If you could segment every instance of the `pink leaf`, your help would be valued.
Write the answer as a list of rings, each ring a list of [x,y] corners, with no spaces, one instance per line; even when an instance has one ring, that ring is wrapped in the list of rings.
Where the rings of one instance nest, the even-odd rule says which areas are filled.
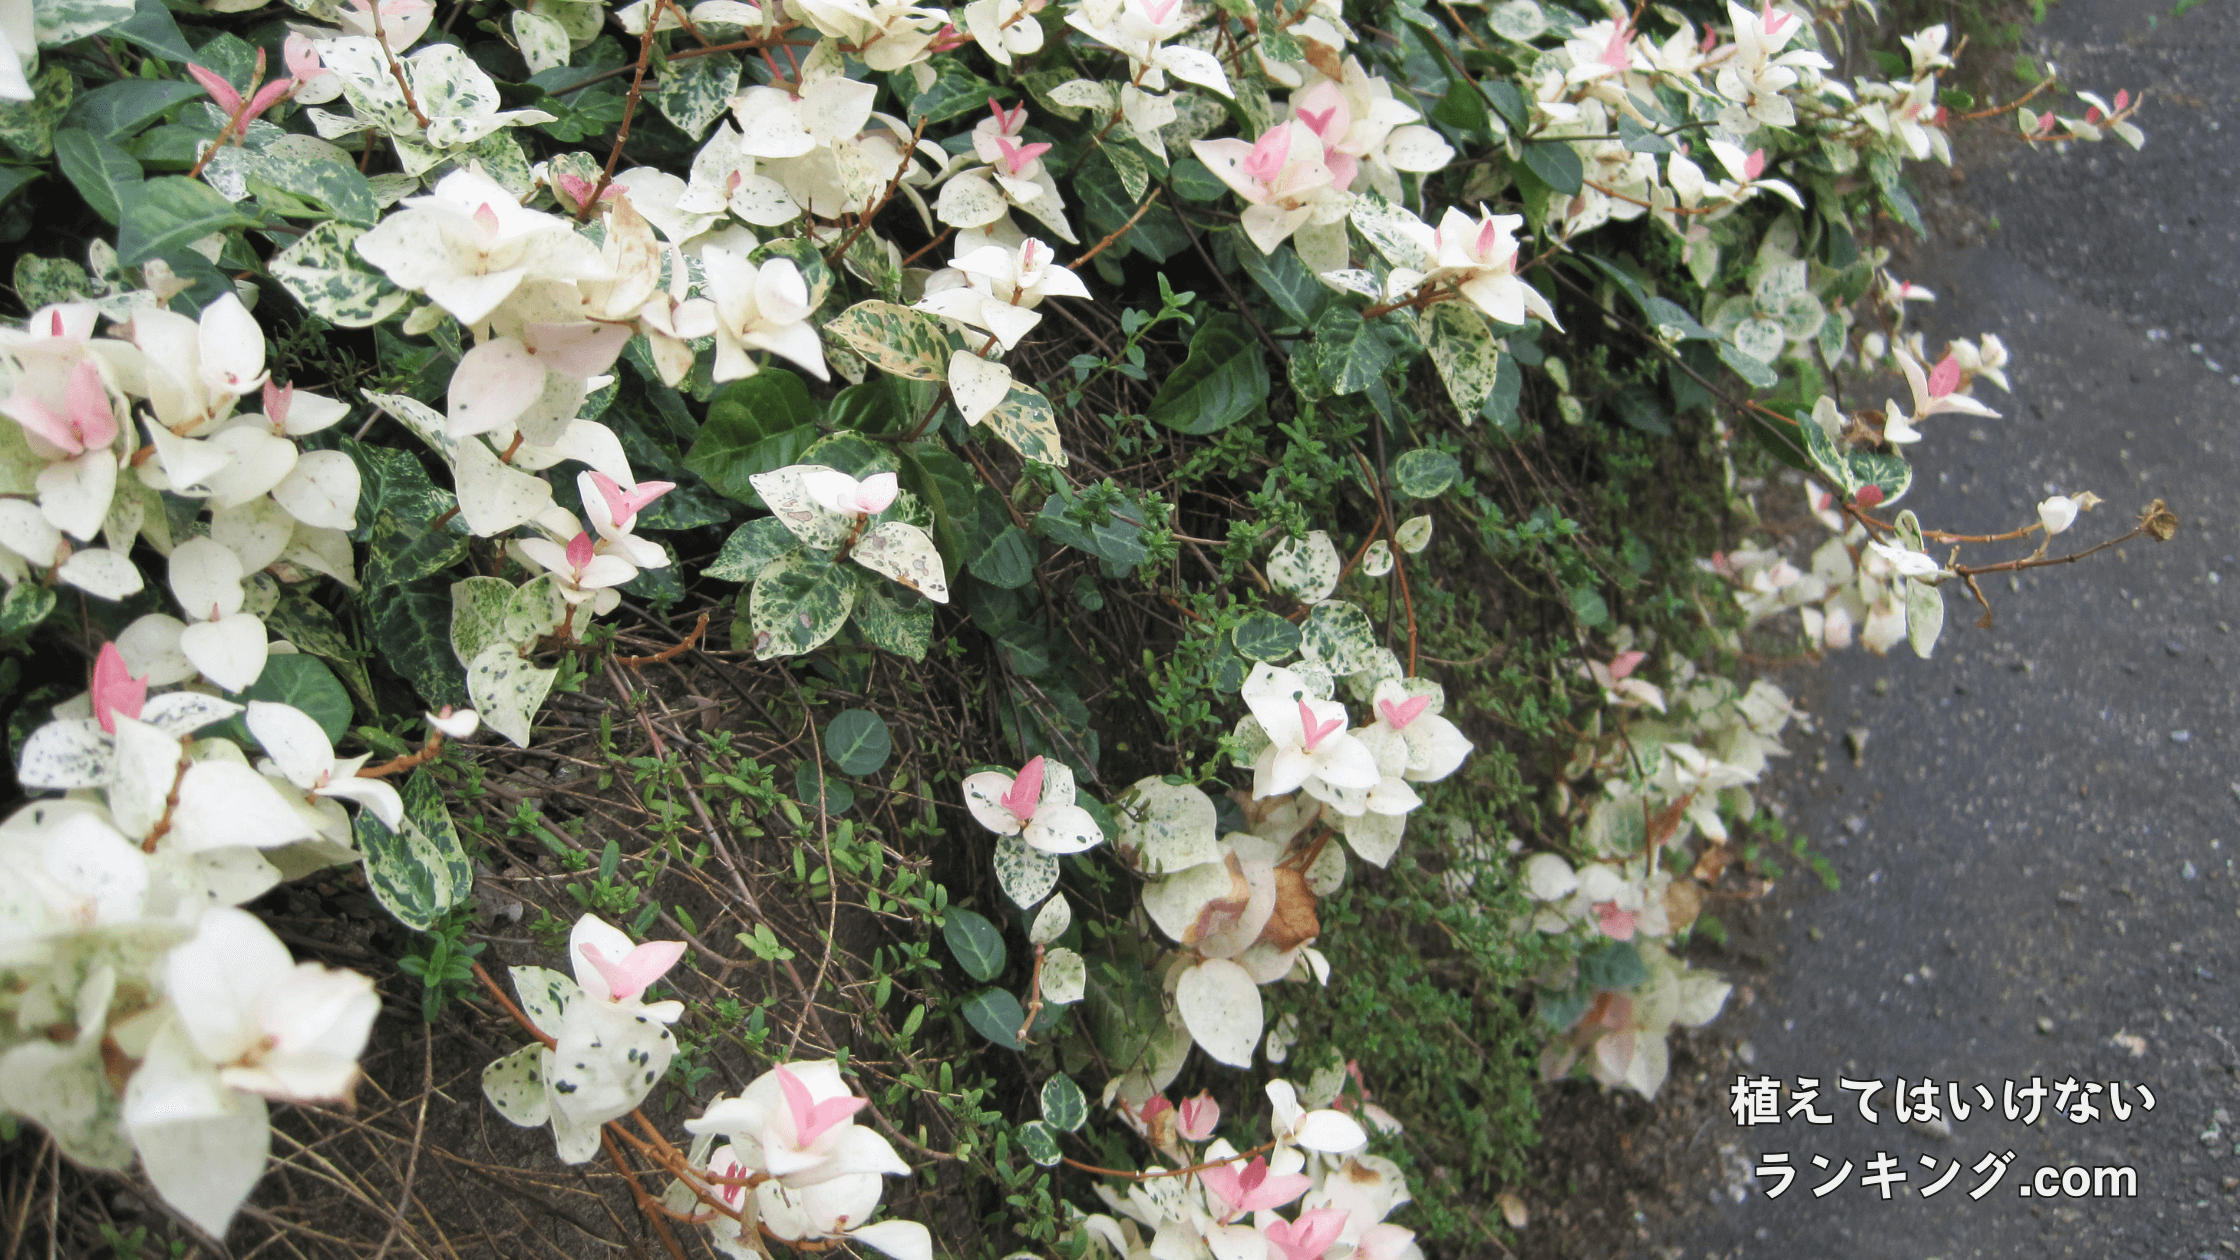
[[[1163,26],[1174,13],[1181,0],[1144,0],[1142,8],[1145,15],[1153,26]]]
[[[263,413],[275,429],[283,429],[292,403],[293,386],[279,386],[268,379],[262,389]]]
[[[1016,108],[1008,111],[995,99],[991,97],[988,102],[1000,132],[1007,136],[1017,135],[1026,120],[1026,108],[1023,102]]]
[[[487,233],[494,235],[500,229],[500,220],[494,208],[489,203],[483,203],[473,212],[472,220]]]
[[[1879,485],[1869,484],[1860,488],[1854,496],[1857,503],[1862,509],[1870,509],[1878,505],[1883,501],[1884,493]]]
[[[252,100],[243,121],[257,118],[274,105],[291,94],[297,85],[293,78],[280,78],[263,86]]]
[[[72,456],[82,454],[85,448],[65,415],[56,412],[34,396],[18,393],[6,402],[5,411],[27,430]]]
[[[2114,107],[2119,112],[2125,109],[2129,103],[2130,98],[2127,90],[2119,90],[2114,99]]]
[[[1166,1112],[1175,1110],[1175,1106],[1162,1095],[1152,1095],[1137,1112],[1138,1118],[1147,1125]]]
[[[2105,116],[2098,106],[2089,107],[2085,120],[2089,124],[2096,124],[2102,121]]]
[[[929,48],[931,52],[938,53],[953,51],[972,41],[969,36],[957,30],[953,24],[945,23],[934,36]]]
[[[1628,677],[1646,657],[1646,652],[1636,650],[1619,654],[1611,663],[1610,670],[1613,679],[1622,680]]]
[[[608,960],[590,943],[582,944],[580,951],[606,981],[614,1001],[627,1001],[640,995],[671,968],[685,952],[686,944],[680,941],[657,941],[640,944],[619,961]]]
[[[239,93],[227,79],[213,71],[199,65],[188,63],[186,68],[190,74],[229,116],[239,109],[242,99]]]
[[[999,802],[1022,823],[1031,821],[1037,810],[1042,796],[1045,774],[1045,759],[1039,755],[1027,762]]]
[[[1755,181],[1765,172],[1767,162],[1765,151],[1761,148],[1752,152],[1744,163],[1743,173],[1745,181]]]
[[[1263,1231],[1268,1239],[1281,1251],[1285,1260],[1318,1260],[1338,1239],[1350,1214],[1346,1208],[1328,1207],[1301,1214],[1295,1222],[1273,1221]]]
[[[1604,935],[1622,942],[1631,940],[1635,931],[1635,914],[1619,908],[1615,902],[1597,903],[1593,908],[1597,921],[1597,925]]]
[[[1322,740],[1343,725],[1342,719],[1331,719],[1326,722],[1318,721],[1313,711],[1304,699],[1297,701],[1304,736],[1303,747],[1307,752],[1313,752]]]
[[[327,72],[312,40],[305,35],[291,32],[284,41],[283,58],[291,76],[299,82],[306,82]]]
[[[897,474],[891,472],[875,473],[861,482],[856,497],[858,510],[867,515],[875,514],[884,510],[899,496],[899,486]]]
[[[1949,352],[1928,374],[1927,386],[1930,397],[1941,398],[1952,394],[1958,387],[1961,380],[1962,370],[1956,354]]]
[[[91,698],[95,716],[104,732],[114,735],[116,715],[137,719],[142,711],[148,686],[147,676],[134,677],[112,641],[104,644],[96,659],[91,690]]]
[[[107,446],[116,438],[118,426],[113,406],[94,361],[87,358],[80,360],[72,372],[66,391],[70,427],[84,450]]]
[[[1221,1108],[1208,1092],[1184,1101],[1179,1108],[1179,1134],[1188,1141],[1203,1141],[1212,1135],[1221,1117]]]
[[[870,1102],[867,1098],[848,1096],[816,1102],[807,1086],[781,1064],[775,1069],[794,1124],[797,1145],[805,1148],[811,1145],[828,1130],[845,1121]]]
[[[1311,1185],[1311,1178],[1300,1174],[1270,1174],[1264,1157],[1256,1156],[1241,1173],[1226,1164],[1204,1170],[1199,1174],[1204,1184],[1233,1208],[1232,1214],[1277,1208],[1294,1200]]]
[[[1430,695],[1419,695],[1398,703],[1388,700],[1380,701],[1378,706],[1387,724],[1396,730],[1404,729],[1427,708],[1431,700]]]
[[[588,532],[581,532],[566,545],[566,560],[578,575],[591,563],[595,555],[595,544]]]
[[[1250,152],[1240,163],[1240,167],[1246,175],[1264,184],[1272,185],[1280,174],[1286,162],[1291,142],[1291,126],[1287,123],[1273,127],[1256,141]]]
[[[590,475],[606,506],[611,520],[618,529],[627,529],[639,511],[675,487],[675,483],[655,481],[639,483],[634,489],[625,491],[614,479],[594,470]]]
[[[1005,136],[996,136],[993,141],[1002,153],[1002,161],[1011,175],[1017,176],[1042,153],[1049,150],[1053,145],[1041,142],[1016,145]]]
[[[1614,72],[1625,73],[1630,67],[1629,45],[1632,35],[1627,23],[1621,19],[1615,24],[1612,35],[1599,57],[1601,64]]]

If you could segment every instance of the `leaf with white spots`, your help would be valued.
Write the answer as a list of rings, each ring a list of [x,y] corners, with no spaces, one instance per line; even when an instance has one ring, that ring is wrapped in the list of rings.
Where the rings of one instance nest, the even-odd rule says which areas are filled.
[[[824,333],[836,337],[880,370],[917,380],[938,381],[945,379],[951,351],[950,335],[933,316],[888,302],[875,300],[855,304],[824,325]]]
[[[794,553],[772,562],[758,577],[749,596],[749,626],[752,636],[751,646],[759,661],[809,652],[829,640],[844,625],[857,597],[857,586],[851,570],[822,556]]]
[[[1013,384],[1004,399],[985,415],[983,422],[1026,460],[1055,467],[1067,467],[1069,460],[1063,449],[1054,408],[1043,394],[1025,385]]]
[[[1047,897],[1055,887],[1060,873],[1060,864],[1057,856],[1032,849],[1016,836],[1007,836],[997,839],[994,863],[999,884],[1007,897],[1022,908],[1031,908]]]
[[[469,695],[484,724],[523,748],[530,745],[535,717],[557,677],[557,670],[540,668],[520,656],[518,648],[510,642],[497,642],[485,648],[469,663],[466,678]]]
[[[1305,603],[1314,603],[1326,598],[1335,590],[1344,564],[1326,531],[1310,531],[1303,539],[1287,538],[1277,544],[1267,562],[1267,576],[1273,585]]]
[[[1131,857],[1138,871],[1148,876],[1170,873],[1219,860],[1217,812],[1210,796],[1193,785],[1174,785],[1157,776],[1141,779],[1115,803],[1118,832],[1116,846]]]
[[[1433,304],[1419,315],[1419,326],[1428,351],[1461,417],[1467,423],[1475,418],[1493,391],[1499,368],[1499,350],[1483,315],[1463,301]]]
[[[1302,626],[1301,652],[1305,659],[1322,664],[1333,675],[1350,675],[1369,668],[1376,663],[1381,646],[1374,624],[1359,606],[1343,601],[1329,601],[1313,608]]]
[[[948,588],[942,559],[933,540],[924,530],[903,521],[887,521],[860,537],[849,554],[858,563],[938,603],[948,603]]]
[[[483,1093],[490,1103],[506,1120],[522,1128],[545,1125],[551,1117],[544,1074],[551,1051],[540,1043],[532,1043],[487,1065],[482,1076]],[[528,15],[516,13],[516,18]]]
[[[1043,962],[1042,983],[1042,996],[1046,1002],[1062,1005],[1071,1004],[1081,1000],[1086,992],[1086,965],[1081,955],[1070,949],[1058,947],[1047,951]]]

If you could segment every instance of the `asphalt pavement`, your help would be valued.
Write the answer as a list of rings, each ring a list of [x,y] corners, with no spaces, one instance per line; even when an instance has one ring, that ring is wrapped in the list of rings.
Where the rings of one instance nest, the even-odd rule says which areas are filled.
[[[2240,2],[2212,0],[2173,17],[2174,0],[2063,0],[2034,36],[2077,87],[2147,91],[2143,152],[2114,143],[1971,158],[1960,181],[1923,176],[1973,217],[1973,227],[1892,267],[1941,298],[1918,312],[1933,341],[1996,331],[2013,351],[2013,397],[1979,389],[2003,418],[1934,417],[1914,454],[1922,482],[1908,502],[1932,528],[1983,534],[2024,526],[2047,494],[2092,490],[2107,501],[2066,537],[2090,542],[2123,532],[2149,500],[2165,498],[2183,522],[2172,543],[2135,542],[2084,563],[1986,583],[1997,617],[1986,631],[1958,596],[1934,660],[1851,651],[1781,681],[1816,699],[1817,734],[1800,738],[1782,786],[1789,822],[1834,861],[1843,889],[1775,901],[1755,1001],[1719,1022],[1741,1073],[1784,1081],[1781,1109],[1797,1103],[1797,1078],[1818,1078],[1820,1126],[1800,1114],[1749,1127],[1719,1116],[1699,1145],[1735,1172],[1685,1234],[1647,1252],[1670,1260],[2235,1256],[2240,1238],[2240,767],[2231,752],[2240,721],[2240,567],[2231,503],[2240,483],[2240,210]],[[1899,1122],[1892,1095],[1897,1082],[1934,1082],[1943,1125]],[[1798,1174],[1777,1199],[1767,1166],[1781,1152]],[[1867,1182],[1881,1154],[1905,1181]],[[2047,1090],[2029,1124],[2033,1079]]]

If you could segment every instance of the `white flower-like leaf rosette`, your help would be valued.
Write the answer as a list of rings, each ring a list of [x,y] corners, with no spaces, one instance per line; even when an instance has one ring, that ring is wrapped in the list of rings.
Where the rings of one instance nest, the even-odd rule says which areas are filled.
[[[524,1012],[556,1045],[532,1044],[487,1065],[482,1079],[485,1095],[504,1118],[525,1128],[551,1124],[561,1160],[573,1164],[588,1162],[600,1149],[600,1126],[635,1109],[654,1086],[675,1054],[675,1040],[668,1027],[684,1014],[681,1001],[642,1002],[642,993],[684,954],[683,942],[632,943],[625,934],[590,914],[578,919],[569,939],[575,979],[538,966],[509,969]]]
[[[1297,672],[1259,662],[1240,689],[1252,715],[1240,721],[1236,734],[1248,747],[1255,747],[1253,797],[1257,800],[1305,789],[1314,798],[1344,807],[1344,791],[1369,792],[1383,782],[1375,754],[1349,730],[1345,706],[1320,694]]]
[[[1028,847],[1046,853],[1062,855],[1083,852],[1103,842],[1105,837],[1094,816],[1076,804],[1076,787],[1072,771],[1064,764],[1038,756],[1029,761],[1016,776],[997,771],[983,771],[967,777],[963,784],[967,807],[981,825],[1001,836],[1018,836]]]

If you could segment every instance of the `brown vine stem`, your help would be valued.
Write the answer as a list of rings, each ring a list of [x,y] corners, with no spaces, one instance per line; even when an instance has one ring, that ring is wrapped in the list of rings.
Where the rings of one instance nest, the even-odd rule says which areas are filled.
[[[710,611],[702,610],[693,630],[677,644],[654,654],[641,656],[621,656],[616,658],[618,663],[631,666],[666,663],[689,650],[699,641],[707,629],[710,621]]]
[[[642,96],[643,82],[650,59],[650,54],[662,14],[672,9],[671,0],[656,0],[655,6],[649,14],[625,103],[625,107],[616,136],[598,182],[576,215],[579,224],[588,221],[610,185],[629,135],[636,111]]]
[[[1354,452],[1377,503],[1385,535],[1393,551],[1394,571],[1398,578],[1407,618],[1409,646],[1408,675],[1415,676],[1418,657],[1418,625],[1412,595],[1405,571],[1406,554],[1399,547],[1396,528],[1379,473],[1365,455],[1356,448]]]
[[[376,779],[407,772],[433,759],[439,755],[446,738],[442,731],[438,730],[432,732],[421,748],[412,753],[399,756],[378,766],[362,768],[357,772],[357,777]]]
[[[1060,1157],[1066,1165],[1095,1174],[1120,1177],[1139,1182],[1194,1174],[1242,1160],[1247,1160],[1274,1150],[1278,1142],[1271,1141],[1224,1159],[1210,1161],[1179,1169],[1146,1173],[1138,1171],[1113,1169],[1092,1165],[1066,1157]]]
[[[1132,229],[1149,210],[1158,197],[1157,191],[1147,194],[1144,201],[1123,225],[1107,236],[1086,253],[1066,266],[1069,270],[1078,270]]]
[[[391,50],[387,42],[380,11],[380,0],[369,0],[369,6],[372,17],[374,36],[392,76],[398,84],[408,109],[423,131],[430,125],[430,120],[418,104],[399,59]]]
[[[142,847],[144,853],[153,854],[159,842],[171,829],[175,810],[179,802],[180,789],[185,774],[192,763],[188,758],[181,756],[173,784],[166,798],[164,813],[144,841]]]
[[[641,1184],[614,1139],[619,1128],[610,1125],[601,1127],[601,1143],[608,1157],[626,1182],[642,1215],[653,1228],[674,1260],[687,1260],[686,1254],[667,1222],[658,1202]]]
[[[1026,1016],[1013,1039],[1022,1046],[1028,1044],[1028,1036],[1036,1019],[1044,1008],[1040,987],[1045,957],[1045,946],[1037,943],[1029,990],[1030,997],[1026,1010]]]
[[[1997,116],[2017,109],[2046,90],[2054,84],[2055,80],[2048,78],[2042,80],[2022,96],[2008,104],[1958,116],[1960,121],[1974,121]]]
[[[1400,309],[1420,310],[1436,303],[1458,297],[1456,289],[1434,286],[1419,289],[1408,298],[1372,305],[1362,311],[1361,318],[1366,321]]]
[[[856,224],[838,246],[826,255],[827,263],[836,263],[844,257],[848,248],[866,231],[870,223],[894,198],[915,162],[916,147],[922,138],[928,120],[921,117],[914,131],[909,148],[904,154],[895,174],[879,199],[859,216]]]

